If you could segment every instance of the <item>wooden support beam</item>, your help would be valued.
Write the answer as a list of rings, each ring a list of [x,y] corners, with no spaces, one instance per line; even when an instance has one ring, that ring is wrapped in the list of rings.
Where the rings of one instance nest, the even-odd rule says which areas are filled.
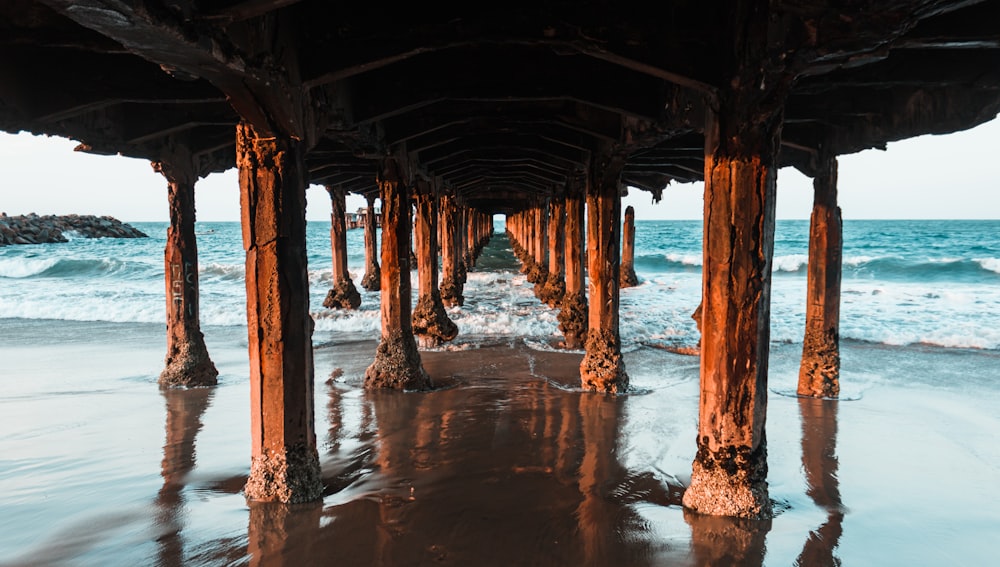
[[[464,303],[463,286],[458,273],[459,252],[457,235],[459,214],[458,208],[453,195],[445,194],[440,198],[441,244],[442,271],[443,275],[440,290],[443,304],[450,307],[455,306],[460,306]]]
[[[565,224],[564,256],[565,266],[565,292],[558,317],[560,331],[564,336],[564,346],[569,349],[578,349],[585,345],[587,334],[589,309],[584,287],[584,252],[586,248],[584,244],[584,195],[586,191],[587,176],[576,176],[571,182],[567,189],[565,200],[566,219]]]
[[[416,199],[416,251],[419,287],[418,302],[412,314],[413,331],[421,346],[433,347],[454,339],[458,333],[458,328],[447,315],[438,286],[438,253],[437,238],[438,194],[436,185],[430,182],[418,181]]]
[[[410,247],[411,226],[409,192],[402,167],[397,158],[386,158],[382,164],[378,180],[381,189],[382,209],[381,323],[381,337],[374,362],[367,369],[365,375],[365,389],[389,388],[404,390],[423,390],[432,387],[431,380],[423,368],[413,333],[411,320]]]
[[[252,454],[251,472],[244,491],[250,500],[275,501],[286,503],[306,502],[321,498],[322,488],[314,427],[312,335],[313,323],[309,313],[309,297],[305,229],[305,172],[303,143],[288,137],[261,135],[247,122],[237,126],[237,164],[239,169],[243,238],[246,257],[248,340],[250,359]]]
[[[457,277],[456,281],[459,282],[463,289],[467,279],[467,272],[470,270],[465,253],[467,236],[465,228],[469,214],[469,208],[465,205],[463,201],[458,207],[455,235],[456,256],[456,267]]]
[[[765,433],[771,276],[774,236],[776,181],[783,105],[790,83],[789,75],[765,71],[755,60],[767,48],[768,15],[749,2],[740,5],[749,21],[746,42],[734,46],[742,63],[736,70],[738,77],[720,96],[719,109],[709,115],[705,130],[705,174],[703,269],[699,426],[691,483],[683,497],[684,506],[699,513],[754,519],[769,519],[772,513],[767,484],[766,437]]]
[[[609,393],[622,393],[627,390],[629,381],[621,351],[619,331],[619,302],[621,186],[620,175],[625,157],[608,153],[595,158],[591,171],[592,180],[587,195],[587,246],[589,289],[588,331],[585,356],[581,364],[581,381],[584,389]]]
[[[546,255],[547,241],[546,229],[548,204],[546,199],[539,199],[531,214],[532,222],[530,247],[529,252],[531,261],[526,272],[527,281],[534,284],[544,283],[547,279]],[[535,291],[537,296],[538,290],[536,286]]]
[[[181,147],[169,159],[153,163],[153,168],[167,179],[170,224],[168,228],[164,256],[166,295],[167,351],[164,369],[159,376],[160,384],[166,386],[208,386],[217,384],[218,371],[209,356],[200,327],[197,238],[195,232],[195,203],[194,192],[197,175],[192,156]]]
[[[323,306],[332,309],[344,309],[348,310],[357,309],[361,303],[361,298],[348,271],[348,262],[346,216],[346,195],[342,186],[326,186],[331,199],[331,229],[330,233],[332,256],[332,275],[331,288],[328,292],[323,302]]]
[[[265,14],[297,3],[302,0],[244,0],[211,10],[198,15],[203,19],[230,22],[241,21],[261,16]]]
[[[806,325],[797,394],[804,396],[836,398],[840,393],[839,375],[840,365],[839,340],[840,297],[842,265],[842,222],[840,209],[837,205],[837,159],[832,156],[825,156],[820,161],[819,171],[814,178],[814,202],[810,226],[806,313]]]
[[[565,255],[565,226],[566,222],[565,205],[565,198],[561,195],[557,195],[552,198],[549,208],[548,229],[548,262],[546,280],[542,283],[536,284],[535,292],[539,299],[553,308],[559,308],[566,291],[565,280],[563,276],[563,267]]]
[[[622,260],[620,276],[620,287],[623,288],[633,287],[638,285],[638,279],[635,272],[634,267],[635,229],[635,214],[633,206],[627,206],[625,213],[622,236]]]
[[[72,0],[44,0],[45,4],[78,23],[118,42],[131,52],[160,66],[163,70],[183,78],[204,78],[224,93],[237,113],[263,135],[280,135],[304,140],[308,146],[316,143],[316,122],[310,114],[306,91],[299,80],[294,18],[278,12],[254,25],[236,21],[224,34],[220,28],[203,27],[196,30],[174,12],[147,2],[127,3],[110,0],[92,0],[83,4]],[[244,45],[234,45],[231,37],[240,37]]]
[[[379,222],[375,212],[375,203],[376,195],[367,193],[366,198],[367,205],[365,216],[364,236],[366,269],[362,282],[362,287],[369,291],[380,291],[381,271],[378,261],[378,253],[377,230]]]

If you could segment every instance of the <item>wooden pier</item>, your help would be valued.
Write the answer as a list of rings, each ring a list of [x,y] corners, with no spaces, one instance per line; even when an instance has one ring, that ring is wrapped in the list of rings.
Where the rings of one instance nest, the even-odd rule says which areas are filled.
[[[619,285],[634,285],[630,264],[622,280],[620,258],[632,259],[631,223],[623,249],[621,195],[629,187],[660,197],[669,182],[705,182],[700,418],[693,474],[683,502],[693,512],[749,518],[769,517],[765,431],[771,278],[778,168],[792,166],[817,180],[810,241],[808,319],[799,392],[806,396],[837,396],[841,214],[836,203],[836,157],[913,136],[966,129],[994,118],[1000,106],[1000,0],[899,0],[877,3],[827,1],[533,2],[453,5],[350,3],[315,0],[8,0],[0,6],[0,130],[74,137],[82,151],[150,159],[167,179],[172,228],[166,251],[168,330],[167,384],[210,384],[216,379],[198,327],[197,258],[191,201],[198,177],[238,167],[246,268],[252,399],[252,473],[245,492],[250,499],[298,502],[321,498],[314,426],[312,350],[305,243],[305,186],[327,186],[332,199],[334,276],[330,306],[356,307],[357,292],[346,271],[344,195],[354,193],[367,199],[365,290],[381,290],[382,340],[366,378],[366,388],[426,389],[434,383],[421,366],[414,331],[429,345],[455,337],[443,306],[462,306],[464,277],[492,232],[492,215],[506,215],[516,249],[543,299],[557,309],[566,347],[587,350],[580,372],[582,387],[607,394],[628,391],[628,376],[619,344]],[[411,314],[409,273],[413,204],[417,206],[420,315]],[[376,252],[374,202],[381,199],[382,253]]]

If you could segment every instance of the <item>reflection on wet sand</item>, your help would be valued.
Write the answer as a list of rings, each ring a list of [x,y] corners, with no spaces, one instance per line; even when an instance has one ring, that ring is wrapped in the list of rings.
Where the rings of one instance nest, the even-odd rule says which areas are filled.
[[[424,353],[424,365],[443,388],[429,392],[365,391],[334,380],[324,387],[326,431],[322,452],[324,503],[290,506],[272,503],[250,503],[246,538],[226,538],[205,549],[184,549],[185,484],[195,464],[195,439],[213,395],[213,390],[163,390],[167,411],[162,486],[156,499],[159,565],[171,566],[196,558],[263,566],[326,564],[331,560],[348,565],[728,565],[763,565],[771,522],[697,515],[680,509],[681,486],[666,483],[649,461],[636,463],[626,452],[632,449],[647,450],[648,430],[653,421],[636,405],[643,397],[595,395],[574,390],[578,357],[561,353],[545,353],[518,347],[468,352],[460,369],[451,364],[447,353]],[[800,399],[802,462],[810,498],[828,513],[827,521],[810,533],[795,563],[802,566],[840,564],[835,554],[842,529],[843,511],[837,477],[837,401]],[[643,511],[651,508],[668,511],[652,524]],[[240,486],[243,478],[222,484]],[[230,491],[219,484],[211,490]]]
[[[247,554],[250,558],[249,565],[253,567],[295,567],[302,564],[298,557],[311,557],[313,562],[330,562],[332,557],[324,558],[315,545],[313,535],[319,530],[323,504],[319,502],[291,505],[268,502],[250,502]]]
[[[628,400],[563,389],[560,378],[571,384],[580,358],[561,354],[546,355],[518,350],[516,356],[474,353],[484,359],[463,366],[464,375],[451,377],[452,387],[425,393],[377,391],[347,396],[339,383],[328,386],[327,416],[331,419],[324,460],[324,478],[328,496],[322,509],[252,504],[248,549],[255,565],[315,565],[334,558],[338,564],[359,565],[654,565],[647,529],[634,508],[639,499],[621,496],[635,480],[621,463],[618,448]],[[368,415],[374,420],[374,436],[343,422]],[[441,383],[444,371],[432,353],[424,357],[428,371]],[[659,487],[644,492],[660,502],[666,489]],[[344,474],[352,466],[356,474]]]
[[[326,564],[330,560],[349,565],[675,565],[763,565],[771,522],[696,515],[679,509],[681,487],[666,484],[648,464],[629,468],[624,448],[641,442],[639,432],[651,422],[628,418],[637,397],[612,397],[573,390],[577,359],[570,355],[515,348],[466,353],[479,359],[456,375],[443,354],[426,353],[425,366],[445,388],[425,393],[365,392],[335,381],[324,388],[327,426],[322,460],[325,502],[295,506],[250,502],[246,540],[221,540],[205,555],[183,547],[184,489],[187,475],[195,465],[195,439],[213,390],[164,390],[167,417],[161,489],[157,498],[159,565],[179,565],[195,556],[267,566]],[[799,403],[802,431],[802,460],[810,498],[829,513],[827,521],[811,533],[795,563],[803,566],[840,564],[835,556],[843,515],[837,479],[837,401],[802,399]],[[651,525],[641,511],[650,507],[670,510],[666,522],[686,522],[691,541],[672,525],[668,540],[655,533],[665,524]]]
[[[771,520],[753,520],[716,516],[707,516],[684,510],[684,517],[690,526],[692,533],[692,549],[696,565],[722,565],[759,566],[763,564],[766,549],[765,544],[766,536],[771,527]]]
[[[810,534],[796,562],[798,566],[840,565],[840,560],[834,555],[841,535],[844,512],[839,490],[838,471],[839,462],[836,453],[838,400],[804,398],[799,398],[799,407],[802,424],[802,461],[807,483],[807,493],[816,504],[827,511],[827,521]]]
[[[213,399],[214,389],[205,388],[182,389],[178,388],[161,388],[166,407],[164,456],[161,465],[162,486],[156,497],[159,558],[157,563],[161,566],[184,565],[184,547],[182,538],[184,501],[183,494],[187,476],[195,465],[195,439],[202,427],[201,418]]]

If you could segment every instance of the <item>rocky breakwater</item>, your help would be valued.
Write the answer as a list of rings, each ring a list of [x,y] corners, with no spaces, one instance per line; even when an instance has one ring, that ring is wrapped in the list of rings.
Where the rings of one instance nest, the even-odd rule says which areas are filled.
[[[77,215],[67,215],[63,216],[51,215],[40,216],[33,213],[28,215],[8,216],[4,213],[0,213],[0,245],[56,243],[68,241],[67,234],[73,237],[88,238],[143,238],[148,236],[129,225],[109,216]]]

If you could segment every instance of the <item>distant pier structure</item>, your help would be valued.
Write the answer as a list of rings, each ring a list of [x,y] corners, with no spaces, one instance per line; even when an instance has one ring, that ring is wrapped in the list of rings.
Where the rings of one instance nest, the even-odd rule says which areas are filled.
[[[810,237],[807,319],[799,393],[830,398],[839,392],[839,304],[841,228],[835,158],[906,137],[966,129],[996,117],[1000,101],[1000,0],[786,1],[692,0],[655,4],[628,1],[399,4],[310,0],[6,0],[0,7],[0,129],[77,138],[83,151],[148,159],[166,177],[171,230],[166,252],[168,302],[170,384],[211,384],[216,377],[198,328],[197,260],[191,199],[198,177],[237,166],[247,273],[253,463],[245,494],[252,499],[298,503],[321,498],[313,409],[313,372],[305,236],[305,187],[326,186],[341,222],[331,238],[337,276],[348,282],[342,249],[343,195],[365,196],[366,290],[380,290],[383,336],[365,385],[416,389],[434,387],[421,365],[413,328],[430,344],[453,337],[442,305],[461,306],[464,278],[492,231],[492,215],[505,215],[516,249],[546,302],[558,309],[566,346],[586,349],[580,370],[582,387],[609,394],[628,390],[628,373],[620,348],[618,310],[622,252],[621,196],[626,187],[649,192],[658,200],[668,182],[705,182],[700,408],[695,461],[683,504],[694,512],[748,518],[769,518],[765,430],[771,278],[778,168],[791,165],[816,180]],[[412,319],[408,273],[415,205],[422,316]],[[381,251],[373,227],[375,199],[381,199]]]

